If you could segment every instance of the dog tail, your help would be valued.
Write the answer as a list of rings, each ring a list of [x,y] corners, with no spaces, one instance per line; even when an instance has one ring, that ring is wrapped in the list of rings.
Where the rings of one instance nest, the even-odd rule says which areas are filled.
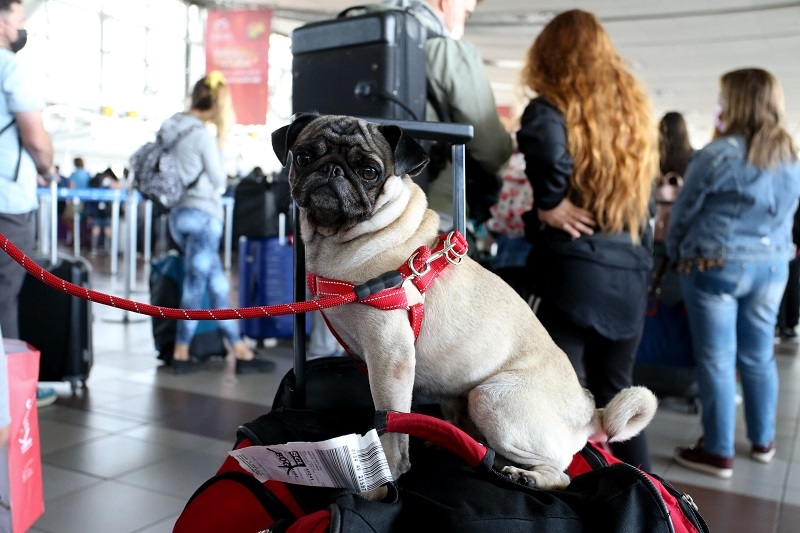
[[[638,435],[651,421],[657,410],[658,400],[652,391],[645,387],[639,386],[633,386],[622,390],[613,397],[605,407],[596,409],[593,419],[594,433],[590,440],[614,442],[623,442]]]

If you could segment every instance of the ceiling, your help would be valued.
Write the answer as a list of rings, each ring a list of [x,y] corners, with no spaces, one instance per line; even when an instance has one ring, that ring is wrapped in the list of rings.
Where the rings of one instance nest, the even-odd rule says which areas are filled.
[[[713,115],[717,100],[719,76],[729,70],[746,67],[762,67],[773,73],[782,82],[787,102],[787,127],[796,139],[800,140],[800,1],[769,0],[541,0],[483,0],[468,23],[464,38],[477,46],[483,58],[499,105],[520,106],[515,87],[521,57],[546,22],[556,13],[573,8],[585,9],[597,15],[611,36],[621,56],[629,61],[636,73],[649,89],[658,116],[668,111],[679,111],[686,117],[694,144],[699,147],[708,140],[713,125]],[[221,7],[273,7],[273,30],[286,35],[303,23],[331,18],[343,9],[361,3],[356,0],[193,0],[198,4]]]

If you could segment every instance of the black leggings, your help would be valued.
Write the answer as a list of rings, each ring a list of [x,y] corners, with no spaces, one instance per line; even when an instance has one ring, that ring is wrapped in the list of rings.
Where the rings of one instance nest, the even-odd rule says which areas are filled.
[[[565,312],[543,300],[538,308],[537,316],[556,344],[566,353],[577,373],[581,383],[594,395],[597,406],[602,407],[619,391],[632,385],[633,366],[640,336],[615,341],[602,336],[595,329],[577,326]],[[610,444],[615,456],[621,460],[647,471],[651,470],[645,433],[643,432],[626,442]]]

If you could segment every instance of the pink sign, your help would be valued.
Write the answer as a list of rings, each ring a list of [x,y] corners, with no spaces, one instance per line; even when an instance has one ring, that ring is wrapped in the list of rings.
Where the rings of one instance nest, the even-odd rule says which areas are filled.
[[[221,10],[208,12],[206,34],[206,73],[217,70],[223,73],[231,89],[238,124],[266,124],[268,89],[268,63],[269,39],[271,32],[271,9],[258,9],[256,10]]]

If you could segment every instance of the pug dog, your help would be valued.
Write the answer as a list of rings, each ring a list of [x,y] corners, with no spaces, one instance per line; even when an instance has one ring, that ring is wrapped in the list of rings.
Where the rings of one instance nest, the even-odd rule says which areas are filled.
[[[565,353],[554,343],[527,303],[503,280],[465,255],[457,264],[447,265],[422,295],[406,283],[409,301],[423,301],[424,310],[421,327],[416,338],[406,309],[382,310],[358,302],[326,309],[322,312],[344,344],[366,364],[375,409],[409,412],[416,394],[439,401],[445,417],[495,450],[502,471],[518,482],[546,489],[566,487],[570,479],[564,471],[588,439],[615,442],[627,440],[645,428],[657,410],[656,396],[645,387],[631,387],[619,392],[605,407],[597,408],[592,395],[582,387]],[[428,155],[416,141],[395,125],[381,125],[348,116],[299,114],[292,123],[272,133],[273,149],[283,165],[291,165],[289,179],[291,195],[299,209],[299,231],[305,247],[307,271],[325,278],[359,284],[405,265],[420,246],[435,247],[439,236],[439,215],[428,207],[424,191],[411,180],[428,163]],[[408,436],[386,433],[380,439],[395,480],[410,468]]]

